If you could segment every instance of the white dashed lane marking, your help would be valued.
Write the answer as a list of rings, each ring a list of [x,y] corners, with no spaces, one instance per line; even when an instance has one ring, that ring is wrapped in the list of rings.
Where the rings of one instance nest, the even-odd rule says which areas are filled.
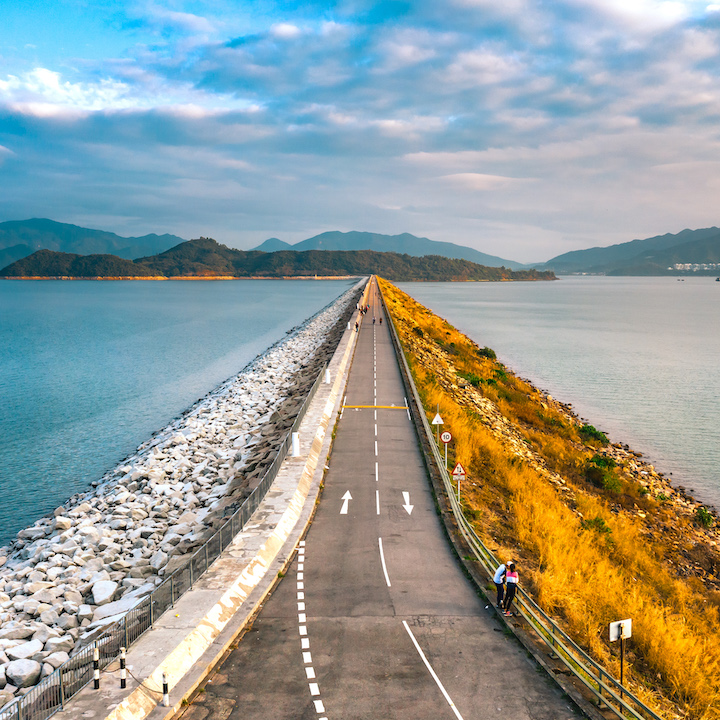
[[[310,642],[308,636],[307,618],[304,587],[305,540],[301,540],[298,547],[297,584],[298,591],[297,596],[298,622],[299,634],[301,638],[301,644],[302,660],[310,694],[314,698],[320,695],[319,685],[316,681],[316,672],[312,662],[312,655],[310,651]],[[322,700],[313,700],[314,706],[318,715],[326,712]],[[319,720],[327,720],[327,717],[320,717]]]

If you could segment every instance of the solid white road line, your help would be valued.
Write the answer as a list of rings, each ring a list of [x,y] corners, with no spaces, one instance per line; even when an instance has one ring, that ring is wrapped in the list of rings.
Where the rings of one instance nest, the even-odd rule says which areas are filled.
[[[391,588],[391,583],[389,578],[385,561],[382,542],[382,538],[379,538],[379,548],[381,560],[382,567],[386,582],[387,586]]]
[[[406,621],[403,620],[403,624],[423,662],[438,686],[446,700],[450,706],[458,720],[463,720],[461,715],[430,664],[409,627]]]

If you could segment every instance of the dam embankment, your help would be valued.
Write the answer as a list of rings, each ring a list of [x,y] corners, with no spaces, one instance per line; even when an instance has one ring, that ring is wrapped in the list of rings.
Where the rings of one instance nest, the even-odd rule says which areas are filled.
[[[138,448],[136,453],[102,478],[90,492],[74,496],[53,514],[24,529],[0,556],[0,707],[52,674],[111,624],[140,602],[204,543],[253,490],[273,460],[318,372],[333,355],[362,290],[361,282],[300,326]]]

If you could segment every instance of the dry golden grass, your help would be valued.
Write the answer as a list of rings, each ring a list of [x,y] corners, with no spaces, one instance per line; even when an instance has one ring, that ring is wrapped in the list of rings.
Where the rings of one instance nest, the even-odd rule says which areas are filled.
[[[668,559],[674,548],[657,533],[650,536],[645,522],[637,515],[622,511],[621,495],[630,505],[643,495],[624,478],[622,492],[616,496],[587,488],[581,470],[598,449],[598,442],[581,442],[577,425],[568,422],[567,416],[545,405],[539,392],[490,359],[480,357],[474,343],[386,281],[380,282],[425,405],[433,413],[438,403],[446,426],[454,435],[453,459],[463,461],[474,484],[466,487],[463,503],[479,534],[503,556],[518,559],[523,584],[541,606],[561,620],[568,632],[614,675],[619,675],[618,649],[607,641],[608,622],[629,617],[633,618],[633,638],[628,644],[631,687],[649,703],[668,716],[678,712],[697,718],[720,718],[720,620],[717,603],[702,583],[679,577]],[[485,399],[492,400],[549,468],[565,477],[567,490],[562,491],[497,437],[480,410],[456,384],[457,377],[438,364],[438,357],[462,377],[470,377]],[[649,500],[642,509],[665,517],[668,512]]]

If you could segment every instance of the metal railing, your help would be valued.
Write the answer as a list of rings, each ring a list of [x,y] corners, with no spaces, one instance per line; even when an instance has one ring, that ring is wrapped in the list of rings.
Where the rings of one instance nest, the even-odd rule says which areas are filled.
[[[644,704],[640,698],[624,687],[568,635],[522,588],[518,588],[516,600],[520,614],[551,651],[596,699],[599,706],[604,707],[623,720],[664,720],[661,716]],[[381,296],[401,371],[408,394],[415,406],[413,413],[418,433],[424,435],[433,457],[425,459],[434,465],[441,476],[444,489],[459,530],[472,552],[475,559],[485,572],[490,586],[495,569],[499,564],[499,560],[478,536],[465,516],[455,493],[450,474],[446,468],[414,381],[390,313],[381,292]]]
[[[298,412],[293,424],[281,444],[273,461],[258,484],[234,514],[192,556],[186,564],[176,570],[148,596],[142,600],[119,620],[105,629],[99,636],[12,704],[0,711],[0,720],[45,720],[65,707],[66,702],[93,680],[93,655],[96,648],[99,652],[101,671],[120,656],[120,647],[129,647],[153,626],[156,620],[176,603],[208,569],[245,526],[266,495],[292,445],[292,433],[297,431],[322,382],[327,368],[325,363]]]

